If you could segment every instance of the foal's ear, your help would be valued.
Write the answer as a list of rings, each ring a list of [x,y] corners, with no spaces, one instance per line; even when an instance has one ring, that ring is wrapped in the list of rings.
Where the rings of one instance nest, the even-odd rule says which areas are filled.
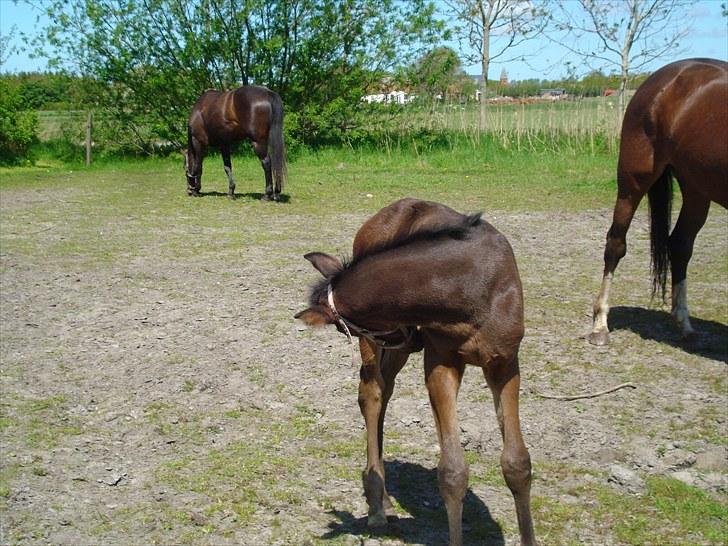
[[[296,314],[293,318],[299,319],[309,326],[317,327],[324,326],[330,323],[329,317],[322,306],[317,305],[306,309]]]
[[[314,252],[303,255],[327,280],[341,271],[343,268],[342,262],[336,257],[320,252]]]

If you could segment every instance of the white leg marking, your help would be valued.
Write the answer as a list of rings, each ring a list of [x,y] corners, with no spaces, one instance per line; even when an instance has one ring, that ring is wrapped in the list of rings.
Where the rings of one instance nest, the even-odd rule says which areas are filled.
[[[689,314],[687,302],[687,279],[685,279],[672,287],[672,309],[671,313],[679,328],[681,329],[683,337],[686,337],[695,332],[691,325],[689,318]]]
[[[609,306],[608,302],[613,274],[609,273],[604,276],[600,290],[593,307],[594,315],[593,332],[608,331],[607,318],[609,311]]]

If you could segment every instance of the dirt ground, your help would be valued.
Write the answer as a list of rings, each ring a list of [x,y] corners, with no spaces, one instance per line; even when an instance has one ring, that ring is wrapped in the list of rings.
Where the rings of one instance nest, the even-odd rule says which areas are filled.
[[[276,236],[181,257],[164,245],[166,236],[184,236],[173,223],[139,248],[133,226],[99,226],[98,238],[118,239],[121,259],[79,262],[71,249],[65,259],[47,259],[42,255],[0,248],[2,267],[0,322],[2,329],[2,544],[27,544],[444,544],[448,529],[435,479],[439,450],[423,380],[421,355],[414,354],[401,374],[387,415],[385,443],[389,491],[397,502],[399,515],[383,533],[368,532],[360,476],[365,460],[363,424],[356,401],[358,370],[352,367],[349,345],[335,330],[309,331],[291,317],[306,304],[307,288],[318,275],[302,257],[305,251],[348,253],[355,231],[368,215],[342,215],[335,224],[322,224],[314,237],[299,236],[311,219],[283,205],[248,202],[245,206],[258,210],[256,233]],[[619,544],[623,512],[603,499],[640,499],[651,476],[672,476],[725,503],[728,486],[726,439],[728,432],[728,292],[725,263],[728,246],[728,213],[714,209],[698,241],[690,271],[690,305],[700,340],[688,346],[680,342],[665,307],[649,305],[647,224],[642,213],[630,230],[630,250],[617,272],[612,298],[610,346],[594,348],[583,339],[590,327],[590,307],[601,277],[603,240],[612,211],[602,210],[571,214],[488,212],[484,215],[512,242],[524,284],[527,324],[521,354],[522,376],[521,419],[535,469],[533,492],[537,530],[543,544]],[[516,544],[518,539],[513,501],[499,474],[500,439],[489,393],[479,372],[467,371],[459,400],[462,435],[472,473],[464,514],[466,544]],[[2,206],[6,242],[18,237],[57,242],[69,228],[55,218],[21,233],[24,206],[5,201]],[[626,382],[637,387],[590,399],[566,401],[541,398],[539,394],[575,394],[599,391]],[[221,233],[202,227],[189,236],[215,241]],[[712,543],[707,537],[696,535],[693,543]]]

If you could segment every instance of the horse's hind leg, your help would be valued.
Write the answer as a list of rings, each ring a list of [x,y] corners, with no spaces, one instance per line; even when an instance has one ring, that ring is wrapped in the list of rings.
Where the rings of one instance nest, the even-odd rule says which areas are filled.
[[[278,195],[274,192],[271,165],[271,159],[268,153],[268,145],[267,141],[255,141],[253,144],[254,151],[261,162],[265,177],[265,194],[264,199],[278,201]]]
[[[223,146],[221,150],[225,173],[226,173],[228,180],[229,187],[228,192],[228,197],[231,199],[235,199],[235,184],[232,173],[231,154],[231,149],[227,146]]]
[[[593,305],[593,328],[588,338],[590,343],[597,345],[607,345],[609,333],[607,319],[609,308],[608,302],[610,289],[614,271],[622,257],[626,254],[626,235],[635,212],[644,194],[621,190],[628,185],[620,181],[620,191],[614,208],[612,224],[607,234],[607,239],[604,252],[604,266],[602,285]]]
[[[445,505],[448,519],[450,546],[462,546],[462,516],[463,500],[466,492],[468,479],[468,468],[460,441],[460,432],[457,414],[457,396],[465,366],[461,363],[452,364],[447,363],[429,347],[425,347],[425,364],[426,384],[435,419],[441,452],[438,468],[438,483]]]
[[[506,482],[514,497],[522,545],[536,545],[530,506],[531,464],[530,456],[523,440],[520,425],[518,404],[520,381],[517,358],[503,368],[496,368],[494,372],[489,368],[484,368],[485,378],[492,392],[497,416],[504,444],[501,460],[502,471]]]
[[[678,219],[670,236],[668,244],[671,266],[672,290],[672,315],[681,331],[682,337],[687,339],[694,335],[694,331],[690,322],[687,301],[687,267],[692,255],[695,238],[705,222],[709,211],[710,201],[698,193],[687,188],[680,182],[683,198],[683,202]]]
[[[362,477],[368,505],[368,526],[385,526],[387,512],[392,510],[391,502],[386,492],[383,459],[383,426],[387,406],[394,389],[395,378],[406,362],[409,355],[405,352],[388,350],[377,350],[370,342],[360,338],[360,347],[363,363],[360,371],[359,404],[365,422],[367,434],[367,464]]]

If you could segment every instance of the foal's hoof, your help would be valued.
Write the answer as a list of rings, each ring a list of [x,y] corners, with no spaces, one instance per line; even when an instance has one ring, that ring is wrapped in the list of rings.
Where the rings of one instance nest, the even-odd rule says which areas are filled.
[[[193,197],[200,197],[200,193],[196,191],[192,190],[188,190],[187,192],[188,196]]]
[[[264,201],[274,201],[275,199],[276,198],[271,194],[267,193],[263,195],[261,199]]]
[[[236,197],[234,193],[228,193],[227,195],[229,199],[234,200],[236,199]]]
[[[605,346],[609,344],[609,332],[605,330],[598,331],[594,331],[589,334],[587,339],[592,345],[601,346]]]

